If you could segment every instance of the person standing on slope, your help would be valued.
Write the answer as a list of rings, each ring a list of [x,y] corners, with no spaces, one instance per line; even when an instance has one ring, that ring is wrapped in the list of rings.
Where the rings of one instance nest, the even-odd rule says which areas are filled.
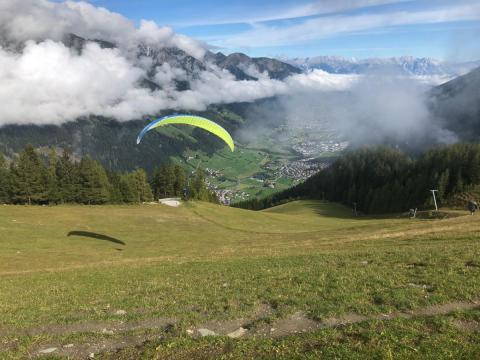
[[[471,213],[472,216],[478,208],[478,205],[476,201],[472,200],[470,200],[468,204],[468,209]]]

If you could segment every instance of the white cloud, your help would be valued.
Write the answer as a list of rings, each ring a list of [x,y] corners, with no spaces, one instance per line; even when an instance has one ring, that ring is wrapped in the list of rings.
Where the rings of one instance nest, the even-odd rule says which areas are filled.
[[[0,103],[9,105],[0,107],[0,125],[11,124],[59,124],[92,115],[110,117],[123,121],[139,118],[145,114],[153,114],[165,109],[204,110],[209,104],[253,101],[304,89],[320,89],[329,90],[343,87],[346,78],[338,77],[317,71],[307,75],[295,75],[284,81],[274,80],[254,69],[244,69],[258,77],[259,81],[238,81],[229,72],[210,65],[207,70],[190,75],[184,69],[165,63],[153,68],[153,60],[147,57],[138,58],[132,50],[140,43],[146,43],[155,48],[176,46],[201,59],[205,50],[193,39],[175,33],[169,28],[161,27],[150,21],[141,21],[138,28],[122,16],[84,2],[53,3],[45,0],[34,0],[11,1],[0,0],[0,24],[3,40],[9,43],[23,43],[23,47],[12,50],[0,46]],[[114,49],[102,48],[95,42],[88,42],[80,53],[67,47],[60,41],[66,33],[73,33],[86,38],[116,41],[120,47]],[[176,91],[177,80],[189,80],[190,90]],[[140,85],[147,77],[156,82],[158,89],[152,90]]]
[[[270,97],[288,92],[287,84],[277,80],[263,78],[256,81],[237,81],[232,74],[226,71],[216,71],[214,72],[202,72],[200,78],[193,82],[190,90],[178,93],[177,102],[176,107],[197,110],[203,110],[207,104],[242,102],[250,102],[259,99]]]
[[[27,123],[58,124],[91,114],[104,115],[113,112],[114,108],[131,97],[139,79],[144,75],[143,70],[130,64],[117,50],[103,49],[93,43],[88,44],[80,57],[61,44],[50,40],[39,44],[28,42],[22,54],[12,54],[0,49],[0,103],[9,105],[0,107],[0,124],[12,123],[19,124]]]
[[[275,96],[281,99],[277,111],[287,113],[304,121],[328,118],[338,124],[341,130],[354,128],[368,136],[372,128],[382,130],[377,133],[406,135],[407,126],[417,130],[429,122],[417,88],[398,81],[388,83],[364,81],[362,77],[354,75],[336,75],[317,70],[310,73],[290,76],[283,81],[272,79],[252,68],[243,69],[259,78],[259,81],[237,81],[233,75],[212,65],[205,71],[199,71],[193,75],[166,62],[152,69],[153,61],[147,57],[138,58],[132,51],[140,41],[155,47],[176,46],[199,58],[203,55],[204,49],[195,41],[149,21],[142,21],[138,28],[121,16],[85,3],[69,2],[57,4],[42,0],[0,1],[0,32],[7,41],[26,42],[21,50],[8,50],[0,45],[0,104],[0,126],[8,124],[59,124],[92,115],[110,117],[123,121],[137,119],[146,114],[154,114],[164,109],[203,110],[210,104],[254,101]],[[59,41],[65,33],[71,32],[84,37],[119,42],[119,49],[106,49],[93,42],[88,42],[81,53],[68,48]],[[148,76],[157,83],[158,89],[153,91],[140,85]],[[177,91],[176,85],[177,80],[189,80],[190,90]],[[346,90],[353,94],[346,97]]]
[[[282,20],[295,19],[305,17],[313,17],[313,16],[337,14],[359,9],[363,9],[371,7],[391,4],[405,2],[410,0],[323,0],[296,6],[287,10],[276,17],[272,15],[272,18],[261,21],[250,21],[250,23],[271,21],[274,20]]]
[[[176,91],[174,80],[187,80],[187,74],[183,69],[175,68],[165,63],[155,69],[154,81],[161,86],[160,90],[153,91],[140,86],[140,81],[146,77],[146,70],[130,62],[119,49],[103,49],[95,43],[88,43],[80,55],[58,42],[48,40],[39,44],[29,40],[21,54],[13,53],[0,49],[0,103],[9,105],[0,107],[0,125],[11,124],[59,124],[85,116],[93,115],[111,117],[121,121],[138,118],[145,114],[152,114],[165,109],[204,110],[208,105],[218,103],[247,102],[302,90],[333,90],[344,89],[353,81],[355,77],[330,75],[321,71],[291,76],[284,81],[275,80],[264,76],[257,81],[238,81],[227,71],[212,67],[190,79],[191,88],[186,91]]]
[[[221,8],[222,17],[211,17],[207,14],[203,14],[199,18],[182,21],[181,19],[175,22],[174,25],[186,27],[190,26],[219,25],[249,23],[248,24],[272,21],[283,20],[334,13],[368,7],[410,1],[408,0],[323,0],[303,3],[282,8],[282,5],[277,3],[270,7],[266,7],[261,4],[257,6],[248,7],[244,14],[238,14],[230,15],[229,12],[234,12],[227,7]],[[238,8],[233,9],[238,12]]]
[[[94,39],[100,39],[113,42],[125,47],[135,47],[141,42],[151,46],[162,47],[175,46],[185,51],[193,56],[201,58],[205,52],[205,47],[200,42],[175,33],[171,28],[159,26],[151,21],[141,21],[140,27],[136,28],[133,22],[121,15],[85,2],[68,1],[60,3],[56,3],[45,0],[0,0],[0,38],[11,41],[44,40],[44,39],[61,40],[65,34],[72,33],[85,38]]]
[[[276,25],[255,24],[252,30],[246,31],[230,37],[216,40],[214,44],[224,48],[253,47],[263,47],[285,45],[289,45],[337,35],[344,33],[350,33],[391,26],[438,23],[458,21],[471,21],[480,20],[480,3],[466,2],[457,4],[428,10],[406,11],[400,11],[372,14],[348,15],[329,15],[306,20],[298,24],[280,26]]]
[[[361,77],[358,75],[332,74],[316,69],[306,74],[300,74],[292,76],[286,79],[286,81],[290,88],[291,92],[319,91],[344,91],[352,87]]]
[[[381,143],[386,140],[413,145],[431,142],[451,143],[457,141],[456,135],[438,125],[432,116],[427,105],[428,87],[416,78],[401,76],[389,76],[384,73],[358,76],[340,76],[319,72],[288,78],[289,90],[286,95],[278,97],[271,102],[258,105],[250,115],[252,127],[241,133],[245,140],[258,137],[262,124],[256,125],[254,120],[260,118],[270,119],[279,117],[291,128],[303,128],[308,127],[334,130],[337,135],[348,140],[353,145]]]

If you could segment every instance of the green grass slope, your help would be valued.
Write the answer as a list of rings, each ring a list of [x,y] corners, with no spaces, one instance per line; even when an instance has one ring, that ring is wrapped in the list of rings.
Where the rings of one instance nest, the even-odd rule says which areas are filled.
[[[281,339],[255,338],[236,340],[221,337],[196,340],[187,335],[186,329],[213,321],[233,321],[263,314],[252,327],[273,323],[300,311],[309,319],[320,320],[352,314],[369,316],[400,311],[420,311],[425,307],[457,302],[478,301],[480,284],[480,243],[478,237],[480,222],[477,216],[461,216],[442,220],[353,218],[350,210],[335,204],[309,201],[298,201],[260,212],[255,212],[203,203],[190,203],[178,208],[156,205],[130,206],[69,206],[47,207],[1,206],[0,212],[0,358],[25,358],[37,354],[39,349],[73,343],[80,350],[85,343],[124,341],[133,335],[149,340],[139,348],[133,346],[101,355],[106,358],[271,358],[276,351],[279,358],[316,358],[321,355],[355,358],[357,352],[363,356],[389,357],[385,349],[410,357],[430,351],[438,358],[451,354],[469,355],[478,354],[478,333],[475,329],[480,320],[480,312],[476,310],[415,320],[401,318],[386,324],[374,319],[344,328],[317,330],[304,336],[294,335]],[[175,319],[176,325],[167,333],[157,330],[133,330],[102,333],[102,329],[165,319]],[[473,324],[470,330],[459,330],[455,325],[459,320]],[[81,330],[68,334],[61,329],[74,326]],[[431,333],[431,338],[418,338],[418,334]],[[126,311],[126,315],[117,315],[117,309]],[[88,328],[100,323],[95,330]]]
[[[313,215],[320,215],[324,217],[347,218],[352,218],[352,209],[340,204],[313,200],[302,200],[300,201],[293,201],[277,206],[263,210],[263,212],[294,215],[299,215],[311,217]],[[318,222],[318,216],[314,217]],[[324,222],[326,219],[322,219]]]

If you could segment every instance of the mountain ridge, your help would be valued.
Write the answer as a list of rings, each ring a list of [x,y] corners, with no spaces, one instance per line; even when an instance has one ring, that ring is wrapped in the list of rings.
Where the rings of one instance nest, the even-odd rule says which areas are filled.
[[[461,75],[479,66],[480,66],[480,61],[459,62],[459,63],[441,61],[433,58],[406,56],[382,58],[369,58],[363,59],[349,58],[337,56],[315,56],[317,57],[295,58],[280,58],[285,62],[297,67],[303,71],[309,71],[317,69],[336,74],[365,74],[371,72],[392,72],[406,75],[425,76],[433,75],[456,76]]]
[[[462,139],[468,141],[480,141],[480,66],[470,72],[432,89],[430,93],[430,108],[436,119],[441,125],[454,132]]]
[[[262,57],[251,57],[243,53],[233,53],[226,55],[220,52],[215,53],[210,51],[206,52],[203,59],[199,59],[176,47],[160,47],[156,48],[142,43],[138,45],[136,57],[146,57],[152,60],[151,67],[151,71],[155,68],[167,64],[173,68],[185,70],[188,76],[195,76],[201,71],[206,71],[213,65],[223,70],[227,70],[238,80],[251,80],[256,81],[262,76],[267,76],[272,79],[282,80],[291,75],[295,74],[299,74],[303,71],[294,66],[274,58]],[[74,34],[67,34],[62,41],[64,45],[77,51],[81,52],[84,47],[89,41],[97,44],[102,48],[115,48],[118,46],[111,42],[95,39],[86,39]]]
[[[51,125],[10,125],[0,128],[0,151],[11,158],[29,142],[37,148],[46,147],[69,148],[78,156],[89,155],[103,164],[107,169],[125,171],[141,167],[150,172],[162,163],[174,160],[183,161],[191,156],[192,152],[200,151],[206,154],[213,154],[223,146],[219,142],[200,131],[183,128],[181,133],[174,127],[161,132],[154,132],[140,147],[136,146],[134,140],[140,130],[146,123],[146,119],[134,119],[130,121],[119,122],[112,118],[97,116],[86,116],[59,126]],[[204,58],[198,59],[175,47],[153,47],[141,43],[133,56],[148,58],[150,70],[140,85],[156,92],[161,86],[161,82],[156,82],[155,76],[159,67],[168,67],[179,70],[180,76],[173,79],[179,92],[189,89],[191,82],[205,71],[230,72],[232,78],[241,81],[256,81],[265,77],[282,80],[291,75],[301,74],[301,70],[280,61],[263,57],[253,58],[241,53],[226,55],[220,52],[207,52]],[[475,97],[466,105],[456,100],[466,97],[468,93],[477,94],[480,87],[480,76],[476,75],[480,70],[475,71],[432,90],[430,96],[430,106],[436,118],[442,125],[458,134],[460,140],[476,140],[480,134],[478,111],[477,107],[479,100]],[[197,114],[210,118],[223,126],[235,136],[239,134],[238,140],[242,139],[241,130],[251,125],[248,114],[255,113],[254,107],[266,99],[249,102],[209,105],[205,111],[190,111]],[[71,34],[63,40],[64,45],[80,53],[90,41],[104,48],[116,48],[116,44],[100,40],[90,40]],[[254,115],[255,121],[265,121],[256,125],[274,131],[278,124]],[[179,110],[167,109],[151,115],[160,116]],[[450,97],[455,97],[455,101],[446,101]],[[405,56],[405,61],[414,59]],[[276,114],[275,121],[282,117]],[[473,108],[469,113],[468,107]]]

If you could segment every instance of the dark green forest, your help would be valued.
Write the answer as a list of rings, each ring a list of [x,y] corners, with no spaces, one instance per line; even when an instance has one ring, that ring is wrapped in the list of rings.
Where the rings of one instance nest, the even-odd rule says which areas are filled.
[[[155,199],[167,197],[181,197],[185,199],[195,199],[216,202],[216,196],[206,188],[204,172],[200,170],[188,177],[182,167],[171,164],[163,165],[157,169],[150,180],[143,168],[123,173],[108,171],[98,162],[86,156],[77,161],[73,159],[71,153],[65,151],[59,156],[53,149],[46,155],[38,154],[32,146],[28,144],[12,162],[8,163],[0,152],[0,203],[9,204],[32,204],[45,205],[73,203],[97,205],[111,203],[133,203],[150,202]]]
[[[430,190],[437,189],[437,199],[440,205],[464,206],[469,199],[474,200],[480,189],[480,144],[457,144],[449,146],[434,147],[415,159],[399,150],[386,147],[366,147],[347,152],[330,166],[298,185],[282,192],[263,198],[236,203],[234,206],[254,210],[259,210],[300,198],[319,199],[342,203],[348,206],[355,206],[363,213],[380,213],[403,212],[411,208],[430,209],[433,205]],[[100,163],[87,156],[74,160],[68,150],[59,155],[53,149],[47,154],[40,154],[30,145],[22,150],[16,159],[8,163],[0,153],[0,203],[11,204],[54,204],[75,203],[84,204],[139,203],[167,197],[178,197],[217,202],[215,195],[206,187],[204,171],[200,170],[188,175],[180,165],[165,164],[155,169],[151,177],[142,169],[121,173],[106,170]]]
[[[365,213],[381,213],[404,212],[411,208],[432,209],[433,203],[430,189],[438,189],[437,200],[440,205],[462,206],[477,194],[477,187],[480,187],[480,144],[462,144],[434,147],[417,158],[413,159],[401,151],[386,147],[366,147],[348,152],[331,165],[295,187],[262,199],[254,199],[234,204],[234,206],[254,210],[258,210],[281,204],[291,200],[300,198],[319,199],[341,203],[352,207],[356,204],[357,209]]]
[[[159,164],[168,163],[172,157],[178,160],[187,158],[192,152],[210,155],[224,147],[221,140],[205,131],[197,128],[173,125],[159,131],[152,132],[145,137],[140,145],[136,144],[135,139],[142,128],[148,124],[149,119],[124,122],[119,122],[112,119],[92,116],[58,126],[54,125],[37,126],[33,125],[8,125],[0,127],[0,152],[10,158],[15,158],[26,145],[30,144],[36,149],[51,147],[58,149],[70,149],[75,156],[89,156],[98,161],[109,171],[130,171],[139,167],[151,175]],[[242,117],[225,106],[210,106],[205,112],[191,112],[215,121],[233,134],[239,128],[244,125],[245,121]],[[159,117],[168,113],[158,113]]]

